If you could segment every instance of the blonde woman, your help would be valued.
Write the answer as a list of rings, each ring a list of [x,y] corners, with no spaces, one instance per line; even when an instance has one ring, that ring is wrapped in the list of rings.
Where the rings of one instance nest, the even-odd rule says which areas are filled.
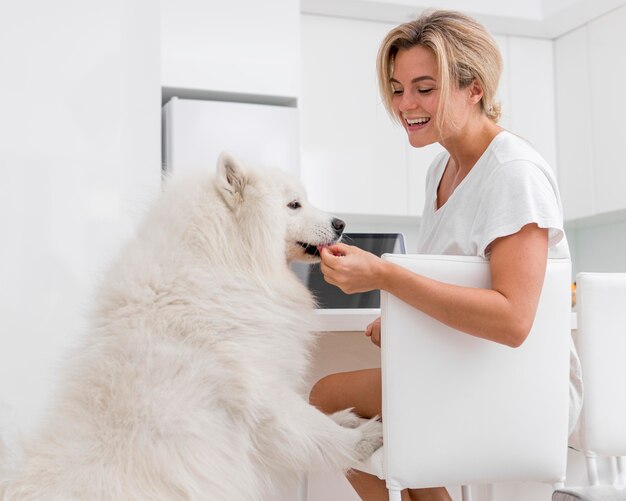
[[[502,64],[497,44],[481,24],[459,12],[434,11],[394,28],[381,43],[377,64],[380,91],[389,112],[405,129],[410,145],[418,148],[437,142],[445,149],[432,163],[426,175],[426,199],[419,231],[418,253],[481,256],[490,259],[492,289],[475,289],[446,284],[420,276],[352,246],[338,244],[322,251],[322,270],[327,281],[350,293],[379,289],[385,290],[444,323],[468,334],[513,347],[519,347],[526,338],[533,322],[549,256],[559,257],[570,256],[564,233],[561,203],[554,175],[544,159],[524,140],[502,129],[497,123],[501,111],[495,97]],[[329,375],[316,383],[311,393],[311,402],[326,413],[350,407],[365,418],[381,414],[381,376],[379,368]],[[363,500],[389,499],[384,482],[370,475],[352,470],[347,477]],[[450,500],[449,492],[442,488],[405,491],[402,499],[421,500]],[[368,327],[365,334],[380,347],[380,322],[376,321]],[[581,404],[575,391],[571,422],[575,422]]]

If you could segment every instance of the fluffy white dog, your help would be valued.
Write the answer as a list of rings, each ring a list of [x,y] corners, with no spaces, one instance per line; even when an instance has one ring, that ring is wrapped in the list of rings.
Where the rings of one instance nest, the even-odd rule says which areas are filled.
[[[42,431],[28,444],[22,464],[5,481],[0,498],[13,501],[128,500],[246,500],[271,499],[272,481],[279,472],[307,470],[320,467],[346,468],[369,455],[382,444],[380,422],[362,420],[346,410],[329,418],[307,403],[303,385],[314,331],[312,297],[288,267],[288,260],[313,260],[318,246],[337,241],[344,224],[310,206],[301,187],[281,171],[247,169],[231,156],[221,155],[215,175],[171,180],[133,239],[109,271],[100,291],[91,331],[73,357],[56,404],[44,420]]]

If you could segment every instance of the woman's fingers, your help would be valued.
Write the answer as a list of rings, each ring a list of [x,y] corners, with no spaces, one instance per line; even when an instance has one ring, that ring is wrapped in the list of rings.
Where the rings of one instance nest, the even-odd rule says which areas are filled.
[[[376,345],[380,347],[380,317],[367,326],[365,331],[365,335],[371,338],[371,341]]]

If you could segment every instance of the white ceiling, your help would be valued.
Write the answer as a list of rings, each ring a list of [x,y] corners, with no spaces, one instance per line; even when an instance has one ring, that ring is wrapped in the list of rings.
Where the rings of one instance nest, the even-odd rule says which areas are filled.
[[[427,4],[422,0],[301,0],[301,13],[315,14],[398,23],[407,21],[426,8],[439,8],[459,10],[472,15],[478,19],[494,33],[546,38],[557,38],[583,24],[625,4],[626,0],[446,0],[429,0]]]

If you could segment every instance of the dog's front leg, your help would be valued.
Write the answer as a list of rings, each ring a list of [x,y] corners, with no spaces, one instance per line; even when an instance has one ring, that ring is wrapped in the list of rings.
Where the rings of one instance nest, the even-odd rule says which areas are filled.
[[[346,469],[358,462],[365,460],[382,445],[382,424],[376,419],[364,420],[347,410],[327,416],[305,401],[303,397],[294,393],[287,396],[281,394],[281,403],[280,410],[275,412],[259,428],[256,439],[259,449],[263,454],[265,460],[280,468],[305,471],[327,467],[339,469]]]

